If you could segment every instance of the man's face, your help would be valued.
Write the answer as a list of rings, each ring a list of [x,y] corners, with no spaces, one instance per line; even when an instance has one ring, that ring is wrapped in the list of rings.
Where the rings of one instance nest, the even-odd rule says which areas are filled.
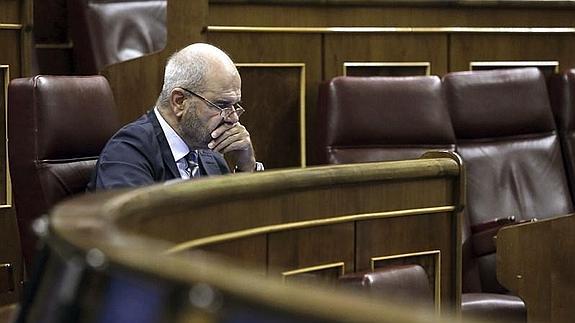
[[[215,129],[225,122],[234,123],[238,121],[237,116],[233,115],[225,119],[220,116],[220,110],[193,96],[189,96],[185,101],[185,110],[180,120],[180,128],[185,140],[191,147],[205,149],[212,139],[211,134]],[[206,82],[206,90],[200,94],[221,108],[227,107],[240,101],[241,95],[241,80],[237,71],[234,73],[215,73],[216,76],[209,78]]]
[[[214,129],[210,129],[208,120],[206,120],[205,116],[201,116],[200,113],[202,102],[195,100],[186,100],[186,109],[180,121],[180,127],[181,131],[185,137],[187,144],[194,148],[207,148],[208,143],[212,140],[210,133]]]

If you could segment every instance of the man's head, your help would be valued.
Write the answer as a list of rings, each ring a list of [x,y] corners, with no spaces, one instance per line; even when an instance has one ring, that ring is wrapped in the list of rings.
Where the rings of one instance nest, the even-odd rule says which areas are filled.
[[[227,108],[241,100],[241,81],[238,71],[230,58],[221,50],[213,46],[197,42],[173,54],[166,65],[163,88],[157,103],[160,113],[189,146],[193,148],[205,148],[212,139],[210,133],[223,122],[238,122],[238,115],[232,114],[226,118],[222,117],[219,109],[211,105],[211,102],[221,108]]]

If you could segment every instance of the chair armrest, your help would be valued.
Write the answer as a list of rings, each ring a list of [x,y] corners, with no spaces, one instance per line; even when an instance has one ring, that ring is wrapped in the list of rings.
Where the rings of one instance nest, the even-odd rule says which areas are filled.
[[[506,218],[497,218],[493,220],[477,224],[471,226],[472,237],[471,238],[473,246],[473,251],[476,256],[481,256],[493,253],[496,251],[496,239],[497,233],[501,228],[506,226],[537,221],[537,219],[535,218],[517,221],[514,215]]]

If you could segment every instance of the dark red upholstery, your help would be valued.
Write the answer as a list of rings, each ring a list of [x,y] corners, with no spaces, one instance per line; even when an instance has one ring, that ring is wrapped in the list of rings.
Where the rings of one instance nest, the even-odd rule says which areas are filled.
[[[444,83],[450,113],[457,140],[457,151],[463,158],[467,172],[467,191],[466,216],[472,228],[477,228],[474,237],[481,233],[480,227],[489,228],[495,219],[505,219],[513,217],[518,221],[534,218],[543,218],[566,214],[573,211],[560,148],[543,75],[537,68],[452,73],[445,76]],[[464,291],[501,293],[506,291],[497,282],[495,272],[495,254],[485,247],[491,242],[476,238],[472,247],[474,255],[464,255]],[[487,239],[492,240],[492,235],[487,235]]]
[[[418,158],[427,150],[454,150],[455,139],[442,91],[441,80],[435,76],[416,76],[414,77],[338,77],[322,84],[319,91],[318,124],[318,161],[322,164],[333,164]]]
[[[166,43],[166,0],[68,0],[69,7],[70,27],[71,38],[74,44],[74,57],[76,73],[85,74],[97,74],[105,66],[138,57],[163,49]]]
[[[84,191],[98,156],[105,143],[118,128],[118,123],[112,94],[106,78],[99,76],[84,77],[50,76],[38,76],[31,78],[15,79],[9,84],[8,123],[9,153],[10,167],[15,205],[20,229],[22,248],[27,265],[30,265],[35,246],[36,239],[31,230],[32,221],[46,213],[51,206],[68,196]]]
[[[566,170],[573,200],[575,201],[575,69],[559,74],[553,75],[549,81],[549,94],[560,138]]]
[[[519,298],[510,295],[483,293],[466,293],[462,295],[462,312],[465,318],[476,318],[486,322],[504,322],[508,323],[519,322],[527,322],[527,312],[524,303]]]
[[[367,292],[372,297],[385,298],[392,301],[413,303],[416,302],[420,305],[432,306],[434,302],[434,297],[426,272],[420,265],[414,264],[408,265],[399,265],[380,268],[373,272],[362,272],[352,273],[341,276],[338,280],[338,284],[343,287]]]

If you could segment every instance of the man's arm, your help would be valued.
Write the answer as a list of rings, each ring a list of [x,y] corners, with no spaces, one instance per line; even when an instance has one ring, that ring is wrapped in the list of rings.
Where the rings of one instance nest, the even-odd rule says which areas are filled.
[[[150,148],[143,144],[140,137],[132,133],[124,131],[117,134],[106,146],[102,152],[96,169],[94,189],[106,189],[132,187],[148,185],[155,183],[156,172],[152,164],[154,162],[162,162],[160,152],[152,152]]]

